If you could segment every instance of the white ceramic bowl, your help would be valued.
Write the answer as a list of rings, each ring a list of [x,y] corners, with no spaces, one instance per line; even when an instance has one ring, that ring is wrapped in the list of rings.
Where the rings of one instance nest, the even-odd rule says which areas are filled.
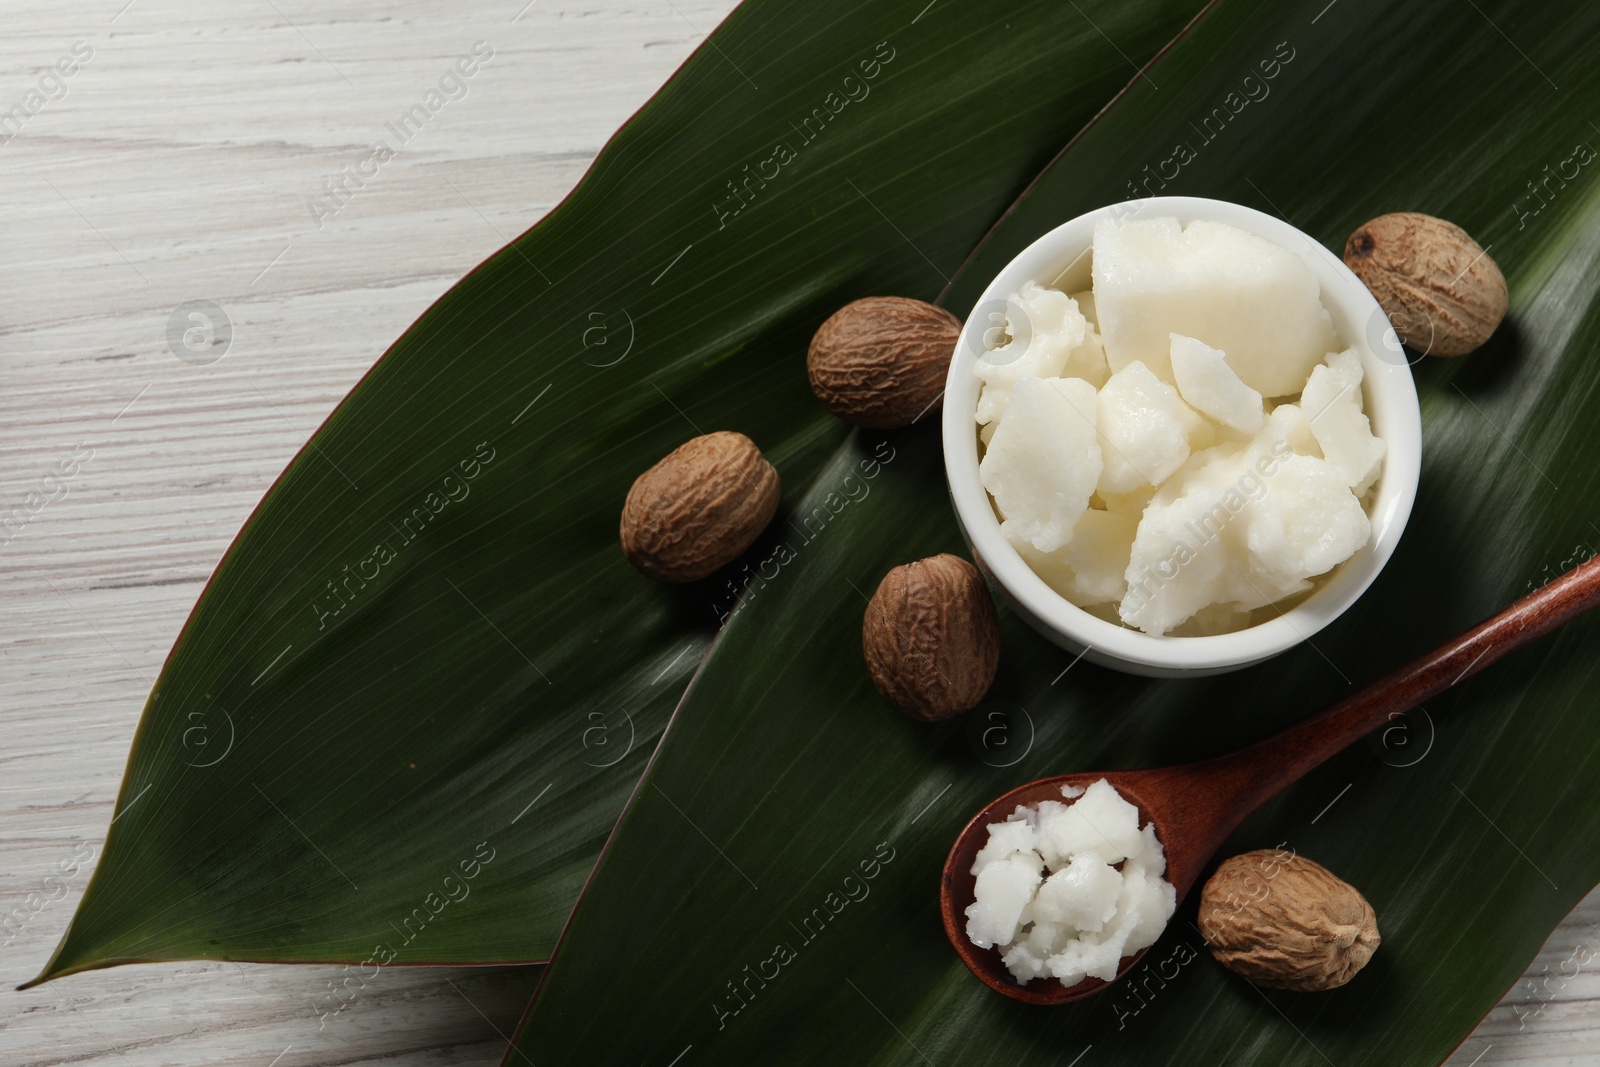
[[[1051,641],[1096,663],[1132,673],[1155,676],[1190,676],[1219,673],[1263,661],[1311,637],[1345,611],[1375,579],[1397,545],[1414,502],[1420,467],[1421,431],[1418,401],[1407,358],[1372,295],[1338,257],[1283,220],[1237,204],[1192,197],[1155,197],[1106,207],[1061,224],[1029,245],[989,284],[965,322],[950,369],[943,407],[943,442],[947,475],[957,516],[978,565],[1014,610]],[[1037,576],[1008,542],[979,479],[979,442],[974,414],[981,385],[972,368],[984,346],[983,333],[997,323],[990,313],[1004,310],[1004,299],[1030,280],[1072,292],[1090,288],[1090,251],[1094,228],[1100,220],[1166,217],[1220,222],[1248,231],[1302,256],[1320,284],[1322,300],[1343,343],[1357,348],[1365,370],[1364,401],[1374,431],[1388,446],[1370,512],[1373,532],[1369,544],[1340,566],[1305,599],[1270,620],[1233,633],[1202,637],[1157,637],[1105,621],[1068,602]]]

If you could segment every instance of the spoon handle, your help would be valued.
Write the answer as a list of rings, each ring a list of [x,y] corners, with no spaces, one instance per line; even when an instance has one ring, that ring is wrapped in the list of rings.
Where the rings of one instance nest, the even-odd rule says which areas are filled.
[[[1454,686],[1513,651],[1600,604],[1600,556],[1587,561],[1450,641],[1392,672],[1318,714],[1266,740],[1208,764],[1230,786],[1238,819],[1227,833],[1264,802],[1337,753],[1405,711]]]

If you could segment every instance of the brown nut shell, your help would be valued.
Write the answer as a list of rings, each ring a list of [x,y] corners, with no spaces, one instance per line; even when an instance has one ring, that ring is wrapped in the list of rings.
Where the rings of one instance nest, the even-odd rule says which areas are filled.
[[[690,439],[637,478],[628,493],[621,515],[620,532],[622,549],[632,564],[649,577],[678,584],[706,577],[747,550],[771,520],[779,503],[780,483],[777,472],[748,437],[736,432],[720,431]]]
[[[1343,260],[1375,296],[1402,342],[1420,353],[1446,357],[1464,355],[1486,342],[1503,319],[1509,302],[1506,281],[1496,263],[1463,229],[1445,220],[1412,211],[1378,216],[1355,231],[1346,242]]]
[[[1332,989],[1348,982],[1369,960],[1381,942],[1373,909],[1360,892],[1315,862],[1282,850],[1255,850],[1226,859],[1203,887],[1198,914],[1199,928],[1213,955],[1223,966],[1261,987],[1305,991]]]
[[[962,324],[948,311],[920,300],[898,297],[869,297],[850,303],[825,320],[812,339],[807,356],[808,376],[814,393],[834,414],[854,424],[871,428],[891,428],[907,426],[937,408]]]
[[[998,620],[990,595],[977,569],[965,560],[947,553],[893,568],[884,576],[863,615],[863,650],[870,674],[882,695],[913,717],[925,721],[939,721],[976,706],[990,687],[998,666],[1000,646]]]

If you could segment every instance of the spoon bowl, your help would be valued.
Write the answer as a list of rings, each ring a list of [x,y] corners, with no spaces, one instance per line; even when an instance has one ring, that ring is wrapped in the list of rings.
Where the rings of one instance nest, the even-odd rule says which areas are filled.
[[[971,869],[978,852],[986,842],[988,824],[1003,821],[1018,806],[1033,806],[1045,800],[1063,800],[1063,786],[1082,790],[1103,778],[1140,811],[1140,824],[1152,821],[1139,781],[1148,771],[1070,774],[1036,780],[1007,792],[976,814],[959,834],[946,862],[941,881],[940,903],[945,932],[966,966],[988,986],[1013,998],[1032,1004],[1061,1004],[1093,994],[1111,983],[1091,977],[1069,987],[1052,977],[1020,985],[1007,970],[998,951],[976,947],[965,935],[965,908],[974,900],[976,878]],[[1145,950],[1125,958],[1119,963],[1118,977],[1136,964]],[[1194,881],[1191,874],[1188,884],[1174,883],[1180,898]],[[1166,850],[1166,836],[1158,823],[1156,833]],[[1171,882],[1171,849],[1167,849],[1169,866],[1168,878]]]
[[[980,949],[965,936],[965,910],[975,899],[974,859],[987,840],[988,825],[1005,820],[1017,806],[1063,799],[1062,786],[1084,788],[1103,778],[1140,813],[1140,826],[1151,823],[1166,855],[1166,877],[1181,903],[1227,838],[1257,808],[1330,757],[1392,719],[1600,603],[1600,557],[1594,557],[1477,626],[1308,719],[1245,749],[1206,761],[1164,768],[1067,774],[1032,781],[1001,795],[978,812],[958,834],[941,873],[940,902],[945,932],[963,963],[986,985],[1014,999],[1033,1004],[1061,1004],[1092,995],[1113,983],[1090,977],[1068,988],[1055,978],[1019,984],[1005,967],[998,948]],[[1120,978],[1139,962],[1142,952],[1120,960],[1116,978]]]
[[[1164,880],[1172,884],[1180,901],[1186,896],[1218,847],[1237,824],[1228,818],[1234,792],[1248,783],[1216,762],[1147,770],[1075,773],[1034,780],[1001,795],[973,817],[958,835],[944,867],[940,895],[941,911],[946,933],[967,967],[988,986],[1016,999],[1035,1004],[1066,1003],[1092,994],[1112,983],[1091,977],[1069,987],[1054,978],[1019,984],[1010,974],[996,949],[981,949],[965,937],[965,908],[974,901],[976,876],[971,870],[977,854],[986,842],[988,825],[1005,820],[1017,806],[1034,806],[1045,800],[1062,801],[1064,786],[1082,790],[1102,778],[1139,811],[1141,827],[1152,822],[1167,859]],[[1119,961],[1118,978],[1134,967],[1147,949]]]

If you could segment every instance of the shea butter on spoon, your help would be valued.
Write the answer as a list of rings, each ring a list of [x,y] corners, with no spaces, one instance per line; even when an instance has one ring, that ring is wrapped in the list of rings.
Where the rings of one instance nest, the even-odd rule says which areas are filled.
[[[1067,785],[1059,789],[1064,801],[1044,800],[1032,805],[1019,805],[1005,820],[987,824],[988,839],[970,867],[976,883],[973,903],[965,909],[967,938],[979,948],[997,948],[1009,973],[1020,984],[1051,976],[1069,988],[1088,978],[1113,980],[1123,957],[1138,953],[1155,942],[1176,907],[1176,888],[1164,879],[1165,855],[1151,822],[1140,826],[1140,812],[1102,777],[1085,788]]]
[[[1181,899],[1196,885],[1218,848],[1264,803],[1358,739],[1600,603],[1600,558],[1589,560],[1480,624],[1319,713],[1247,748],[1196,763],[1162,768],[1077,773],[1040,779],[1010,790],[981,809],[956,836],[941,875],[940,910],[946,933],[964,964],[988,986],[1017,1000],[1056,1005],[1090,995],[1106,986],[1101,955],[1112,952],[1104,931],[1128,932],[1112,974],[1125,974],[1154,939],[1174,911],[1163,899]],[[1072,865],[1085,853],[1106,864],[1099,840],[1124,853],[1123,868],[1142,867],[1146,892],[1155,876],[1172,888],[1123,902],[1131,884],[1124,876],[1113,912],[1104,873],[1089,862],[1082,888],[1072,885]],[[1243,929],[1223,933],[1230,949],[1245,948],[1259,974],[1298,981],[1305,976],[1293,968],[1267,967],[1252,933]],[[1052,951],[1017,952],[1043,921],[1058,921],[1076,931],[1051,938]],[[1311,985],[1321,988],[1357,959],[1317,956]],[[1297,921],[1298,908],[1283,900],[1277,910],[1239,918],[1247,924],[1259,919]],[[1060,898],[1046,901],[1044,889],[1067,871]],[[1034,862],[1047,866],[1054,861],[1048,881]],[[1074,802],[1061,813],[1053,810],[1068,798]],[[1021,978],[1037,969],[1042,964],[1039,980]],[[1365,923],[1348,934],[1360,940]],[[1118,805],[1138,809],[1132,819]],[[1303,940],[1294,951],[1309,954]],[[1374,929],[1365,947],[1377,944]]]

